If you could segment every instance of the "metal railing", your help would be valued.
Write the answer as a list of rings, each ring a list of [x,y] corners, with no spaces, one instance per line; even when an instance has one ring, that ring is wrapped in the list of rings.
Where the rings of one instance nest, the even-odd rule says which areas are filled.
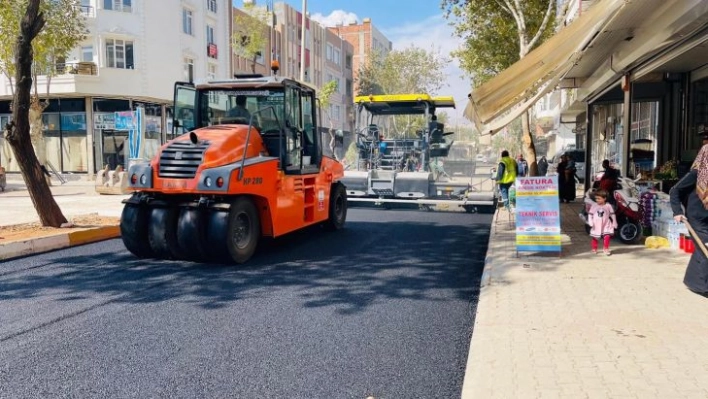
[[[82,15],[86,17],[92,18],[96,16],[95,9],[93,6],[81,5],[79,8]]]
[[[98,68],[96,64],[92,62],[87,62],[71,61],[69,62],[58,62],[50,66],[42,66],[35,64],[32,68],[33,72],[38,76],[46,76],[50,75],[55,76],[68,74],[89,75],[98,76]]]

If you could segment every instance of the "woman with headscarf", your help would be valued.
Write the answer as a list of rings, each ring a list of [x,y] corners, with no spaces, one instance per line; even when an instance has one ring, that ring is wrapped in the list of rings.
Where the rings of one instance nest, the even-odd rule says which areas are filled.
[[[700,240],[704,243],[708,242],[708,145],[703,145],[694,162],[691,169],[670,191],[670,198],[674,219],[679,222],[686,218],[697,235],[693,240]],[[692,291],[708,298],[708,260],[703,252],[699,249],[694,252],[688,264],[684,280],[684,284]]]

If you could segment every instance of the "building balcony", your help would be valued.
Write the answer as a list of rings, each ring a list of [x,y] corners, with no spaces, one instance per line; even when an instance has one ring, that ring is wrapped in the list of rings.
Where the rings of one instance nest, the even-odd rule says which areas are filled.
[[[50,79],[45,75],[37,75],[37,90],[40,95],[47,93],[47,84],[49,84],[49,95],[127,96],[147,95],[145,88],[141,82],[143,81],[141,71],[132,69],[98,67],[94,62],[69,62],[56,65],[55,75]],[[171,99],[172,86],[165,85],[164,89],[156,85],[157,92],[150,93],[148,97]],[[0,98],[10,98],[12,89],[7,79],[0,78]]]
[[[93,19],[96,18],[96,12],[94,7],[92,6],[80,5],[82,6],[79,6],[81,14],[85,17]]]

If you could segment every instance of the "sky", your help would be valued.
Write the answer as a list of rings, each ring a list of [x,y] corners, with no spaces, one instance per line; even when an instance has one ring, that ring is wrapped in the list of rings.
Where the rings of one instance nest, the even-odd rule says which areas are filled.
[[[393,43],[394,49],[403,49],[413,44],[428,51],[433,47],[443,55],[450,58],[449,53],[460,46],[461,40],[453,36],[453,29],[444,17],[438,0],[307,0],[307,10],[312,18],[322,23],[334,25],[338,22],[361,22],[363,18],[371,18],[373,25]],[[455,97],[456,109],[446,111],[451,119],[447,125],[470,124],[461,114],[468,102],[467,95],[471,89],[471,81],[464,76],[456,59],[453,59],[446,70],[447,80],[437,95],[451,95]],[[284,0],[296,10],[302,10],[302,0]],[[266,5],[266,0],[256,0],[257,5]],[[234,0],[235,6],[240,6],[241,1]]]

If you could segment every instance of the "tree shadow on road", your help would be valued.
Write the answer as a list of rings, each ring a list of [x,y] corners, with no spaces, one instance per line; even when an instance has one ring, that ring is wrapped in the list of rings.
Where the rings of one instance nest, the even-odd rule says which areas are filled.
[[[470,223],[464,226],[454,223],[424,223],[397,221],[387,216],[376,222],[351,221],[343,231],[331,233],[312,228],[277,239],[260,250],[248,264],[242,266],[203,264],[179,261],[139,260],[127,252],[120,240],[107,241],[97,245],[77,247],[25,259],[27,265],[0,276],[0,300],[30,299],[70,301],[94,299],[126,303],[156,303],[164,301],[179,300],[205,308],[219,308],[243,299],[271,296],[275,293],[299,302],[305,307],[329,307],[344,314],[360,312],[378,301],[393,298],[411,300],[441,301],[462,300],[476,302],[489,233],[488,223],[474,224],[471,215],[457,214],[442,218],[470,217]]]

